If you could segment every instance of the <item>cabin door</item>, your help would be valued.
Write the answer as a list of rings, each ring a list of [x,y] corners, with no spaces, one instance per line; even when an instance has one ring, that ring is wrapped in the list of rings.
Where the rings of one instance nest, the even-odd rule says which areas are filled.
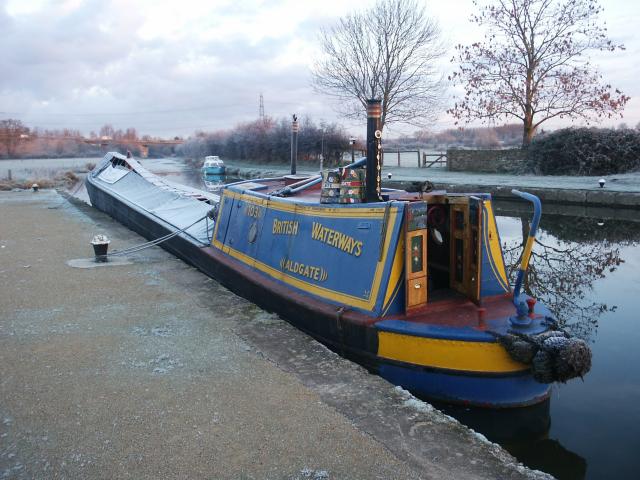
[[[425,306],[427,301],[427,202],[411,202],[406,210],[405,227],[405,265],[406,315]]]
[[[480,242],[481,222],[482,200],[475,197],[462,197],[451,200],[450,211],[451,252],[450,259],[450,287],[463,294],[476,303],[480,301]]]

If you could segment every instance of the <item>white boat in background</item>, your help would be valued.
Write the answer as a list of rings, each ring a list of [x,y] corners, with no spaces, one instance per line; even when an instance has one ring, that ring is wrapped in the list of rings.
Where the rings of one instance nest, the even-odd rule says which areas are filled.
[[[202,169],[202,170],[205,175],[221,175],[225,173],[225,166],[223,161],[217,156],[206,156]]]

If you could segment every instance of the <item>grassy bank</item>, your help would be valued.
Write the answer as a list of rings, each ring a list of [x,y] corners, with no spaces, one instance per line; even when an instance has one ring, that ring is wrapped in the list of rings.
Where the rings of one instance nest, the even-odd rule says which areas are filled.
[[[15,180],[4,179],[0,180],[0,191],[9,191],[15,189],[31,189],[34,184],[37,184],[39,189],[56,188],[68,188],[70,187],[79,181],[79,177],[72,171],[67,171],[56,174],[53,178],[34,178]]]

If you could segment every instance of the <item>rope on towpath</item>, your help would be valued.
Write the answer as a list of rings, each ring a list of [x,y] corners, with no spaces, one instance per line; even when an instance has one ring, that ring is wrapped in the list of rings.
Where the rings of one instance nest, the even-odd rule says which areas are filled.
[[[153,240],[121,250],[110,252],[105,255],[99,256],[103,258],[106,257],[128,255],[158,245],[171,239],[184,232],[195,225],[206,219],[207,221],[212,218],[213,211],[209,211],[206,215],[198,219],[188,226],[168,234]],[[204,245],[208,245],[201,242]]]

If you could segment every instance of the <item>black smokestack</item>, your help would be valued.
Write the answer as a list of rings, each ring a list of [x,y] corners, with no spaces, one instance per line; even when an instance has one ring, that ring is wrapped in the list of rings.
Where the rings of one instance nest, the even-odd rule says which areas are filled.
[[[297,165],[298,135],[299,127],[297,119],[297,115],[293,114],[292,129],[291,152],[291,174],[296,175]]]
[[[366,202],[376,202],[381,201],[381,174],[382,162],[381,139],[381,100],[377,99],[371,99],[367,101],[367,152],[366,175]]]

